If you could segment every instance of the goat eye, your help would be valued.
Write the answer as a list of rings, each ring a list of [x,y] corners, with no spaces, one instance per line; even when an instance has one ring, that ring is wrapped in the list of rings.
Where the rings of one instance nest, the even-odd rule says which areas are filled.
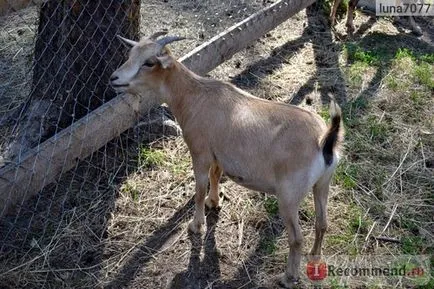
[[[143,65],[143,66],[148,67],[152,67],[156,64],[155,63],[149,60],[147,60]]]

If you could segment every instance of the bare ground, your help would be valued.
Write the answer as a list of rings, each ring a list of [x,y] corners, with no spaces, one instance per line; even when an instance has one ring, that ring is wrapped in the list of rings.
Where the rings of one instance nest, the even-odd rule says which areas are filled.
[[[60,179],[0,222],[0,252],[0,288],[277,288],[276,277],[283,272],[288,251],[285,231],[277,213],[275,200],[271,197],[242,188],[227,180],[221,183],[222,209],[207,212],[207,230],[201,237],[189,234],[186,229],[193,213],[194,181],[187,149],[181,138],[164,136],[157,127],[143,125],[130,130],[81,163],[72,171],[64,174]],[[386,19],[374,22],[367,16],[357,13],[356,24],[359,30],[353,38],[347,38],[341,21],[334,32],[330,30],[321,10],[312,8],[298,14],[211,73],[213,77],[230,81],[260,97],[305,106],[327,117],[326,108],[330,96],[335,96],[344,109],[347,136],[345,157],[338,169],[329,197],[329,227],[324,247],[324,254],[433,254],[434,224],[432,214],[434,207],[434,136],[432,70],[432,62],[428,62],[428,77],[420,66],[419,56],[434,55],[431,20],[424,20],[425,36],[420,40]],[[194,1],[147,1],[143,11],[143,33],[148,34],[162,28],[168,28],[175,34],[185,35],[194,39],[173,45],[173,53],[180,56],[198,44],[262,7],[263,1],[236,2],[232,1],[205,1],[199,4]],[[314,213],[312,199],[309,195],[299,213],[305,241],[304,251],[308,253],[314,237]],[[415,56],[395,56],[405,48]],[[150,114],[159,115],[162,111],[154,110]]]

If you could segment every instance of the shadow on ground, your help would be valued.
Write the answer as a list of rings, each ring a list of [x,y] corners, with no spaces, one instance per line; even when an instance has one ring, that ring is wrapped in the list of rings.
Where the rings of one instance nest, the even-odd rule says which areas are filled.
[[[236,85],[244,89],[249,89],[257,87],[265,76],[269,75],[287,63],[287,59],[298,53],[308,43],[313,43],[315,72],[309,79],[290,99],[290,103],[295,105],[299,104],[311,93],[318,87],[321,101],[324,105],[329,102],[331,96],[335,98],[341,103],[346,103],[346,92],[345,81],[339,67],[339,56],[341,52],[341,47],[340,43],[334,42],[332,32],[329,26],[328,21],[323,15],[323,11],[314,4],[306,9],[307,17],[307,25],[299,38],[288,42],[282,46],[273,50],[268,58],[259,61],[250,65],[243,71],[230,80]]]
[[[220,254],[218,248],[216,247],[215,230],[219,217],[219,213],[215,210],[211,210],[207,216],[207,231],[202,242],[202,236],[189,234],[189,238],[192,245],[188,267],[186,271],[177,274],[170,283],[169,289],[191,289],[212,288],[220,289],[241,288],[259,288],[260,286],[255,279],[256,275],[264,261],[264,257],[268,255],[267,244],[274,243],[276,239],[283,233],[284,228],[277,216],[270,220],[261,222],[259,226],[259,233],[260,239],[254,250],[248,258],[243,261],[243,266],[238,268],[233,278],[229,280],[221,280],[220,267]],[[200,259],[200,253],[203,247],[204,253],[204,257],[202,261]]]
[[[194,202],[192,198],[184,206],[176,211],[171,218],[167,220],[164,226],[162,226],[157,230],[141,244],[134,249],[123,266],[121,270],[117,273],[115,278],[104,288],[123,288],[128,287],[128,285],[135,277],[136,273],[140,268],[145,266],[151,259],[154,254],[159,251],[170,238],[179,232],[181,224],[192,217],[193,213],[192,209]],[[198,236],[190,235],[192,242],[192,256],[191,261],[195,264],[193,261],[198,261],[198,254],[201,252],[196,250],[201,246],[200,239]],[[212,229],[216,226],[210,226],[213,240],[214,240],[214,249],[215,247],[214,230]],[[207,217],[207,222],[211,218]],[[178,287],[181,288],[188,288],[186,287]],[[212,257],[211,253],[209,256]]]

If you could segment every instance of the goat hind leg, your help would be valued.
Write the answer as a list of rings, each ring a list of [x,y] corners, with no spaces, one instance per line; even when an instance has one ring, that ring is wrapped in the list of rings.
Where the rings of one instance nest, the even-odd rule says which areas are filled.
[[[297,285],[299,278],[299,274],[301,258],[301,254],[303,239],[301,228],[299,222],[298,209],[299,211],[299,202],[292,200],[288,200],[283,197],[279,198],[279,207],[280,213],[284,221],[286,228],[288,236],[289,244],[290,249],[288,257],[287,266],[283,279],[281,281],[281,285],[290,288]]]
[[[314,185],[313,190],[315,210],[316,219],[315,220],[315,240],[310,255],[316,259],[319,259],[321,255],[321,249],[324,236],[327,229],[327,206],[330,178],[328,177],[323,181],[319,181]]]
[[[220,166],[215,162],[214,162],[211,167],[209,171],[210,189],[209,195],[208,196],[205,201],[205,205],[209,208],[215,208],[219,207],[219,192],[218,188],[219,186],[219,182],[223,172]]]

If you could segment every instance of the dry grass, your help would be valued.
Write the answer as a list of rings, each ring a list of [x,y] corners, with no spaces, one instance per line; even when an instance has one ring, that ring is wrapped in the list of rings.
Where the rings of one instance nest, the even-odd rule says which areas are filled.
[[[262,288],[275,288],[275,276],[283,271],[288,251],[285,231],[277,213],[275,198],[241,188],[225,178],[221,185],[222,209],[207,212],[207,232],[200,238],[187,233],[187,224],[193,213],[192,201],[194,182],[188,150],[180,137],[164,137],[153,128],[144,126],[131,130],[82,162],[72,171],[64,174],[56,184],[49,185],[42,193],[19,208],[18,215],[11,215],[0,222],[0,232],[7,232],[1,239],[0,288]],[[434,210],[434,126],[433,69],[434,47],[410,35],[401,33],[387,20],[381,20],[351,39],[343,39],[344,27],[340,22],[335,33],[329,30],[320,11],[313,9],[300,13],[247,49],[212,72],[213,77],[231,81],[260,97],[305,106],[328,118],[326,106],[330,95],[334,95],[342,104],[347,132],[344,157],[336,173],[329,197],[329,228],[324,247],[325,255],[346,254],[353,256],[367,254],[433,254]],[[143,27],[147,34],[152,30],[171,26],[176,33],[192,36],[200,34],[203,26],[205,40],[218,31],[222,24],[212,27],[213,21],[221,21],[221,16],[207,17],[217,11],[233,10],[233,14],[243,10],[230,1],[219,1],[219,5],[199,5],[192,1],[162,3],[153,0],[147,6],[151,13],[162,12],[163,23]],[[313,242],[314,208],[310,195],[304,202],[300,214],[306,253]],[[192,42],[173,47],[179,56],[191,48]],[[367,16],[358,15],[356,24],[369,23]],[[247,15],[261,4],[255,2],[243,12]],[[223,21],[238,21],[228,16]]]
[[[36,29],[36,21],[37,13],[35,8],[28,8],[13,14],[0,17],[0,100],[0,158],[8,143],[10,138],[10,134],[14,123],[11,118],[20,106],[25,100],[30,90],[31,71],[28,70],[31,65],[33,54],[33,42]]]

